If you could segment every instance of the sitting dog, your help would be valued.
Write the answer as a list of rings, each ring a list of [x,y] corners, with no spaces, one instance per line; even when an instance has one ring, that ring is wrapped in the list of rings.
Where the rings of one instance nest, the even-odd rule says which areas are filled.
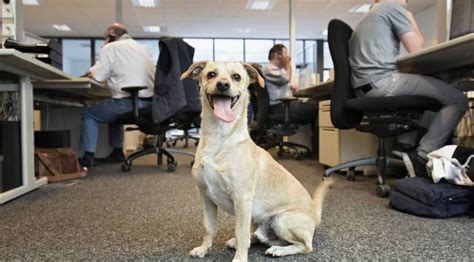
[[[255,68],[250,65],[237,62],[231,63],[202,61],[193,64],[182,74],[181,79],[191,77],[199,81],[202,107],[201,136],[192,170],[192,174],[197,183],[202,200],[204,211],[204,224],[206,231],[202,244],[190,251],[190,256],[203,258],[208,252],[216,235],[216,226],[217,206],[236,217],[235,237],[225,243],[229,247],[237,250],[233,261],[247,261],[248,251],[251,241],[258,241],[270,245],[265,254],[276,256],[283,256],[311,252],[313,236],[316,227],[320,224],[323,200],[332,181],[325,179],[317,188],[312,199],[301,184],[267,152],[258,146],[251,140],[247,127],[247,109],[249,101],[248,85],[257,81],[263,88],[264,81]],[[251,227],[256,230],[251,236]]]

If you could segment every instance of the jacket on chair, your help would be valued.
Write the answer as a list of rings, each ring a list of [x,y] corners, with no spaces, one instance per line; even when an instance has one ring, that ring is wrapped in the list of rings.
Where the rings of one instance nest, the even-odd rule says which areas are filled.
[[[201,112],[201,107],[199,93],[199,87],[196,81],[192,79],[180,80],[180,76],[182,72],[186,71],[193,62],[194,48],[179,38],[168,38],[159,41],[160,52],[155,75],[155,86],[153,100],[153,121],[158,124],[169,118],[179,111],[190,112]]]

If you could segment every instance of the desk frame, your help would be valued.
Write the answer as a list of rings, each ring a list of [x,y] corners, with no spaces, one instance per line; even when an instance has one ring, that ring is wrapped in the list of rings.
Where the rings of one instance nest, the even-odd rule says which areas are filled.
[[[2,193],[0,193],[0,204],[4,203],[46,184],[48,181],[46,177],[36,179],[34,172],[34,143],[33,110],[33,88],[30,77],[25,76],[21,76],[18,84],[20,96],[20,101],[21,112],[20,116],[21,126],[21,140],[22,186],[10,190]],[[9,91],[1,86],[0,87],[0,91]]]
[[[19,90],[15,90],[20,93],[20,107],[21,135],[22,179],[22,185],[18,187],[2,193],[0,193],[0,204],[4,203],[33,190],[47,184],[47,177],[36,179],[34,167],[34,144],[33,107],[34,103],[33,98],[33,91],[32,78],[39,80],[52,79],[71,79],[71,77],[65,74],[60,70],[15,50],[9,49],[0,49],[0,70],[18,76],[19,82],[12,84],[0,84],[0,92],[10,91],[17,86]]]

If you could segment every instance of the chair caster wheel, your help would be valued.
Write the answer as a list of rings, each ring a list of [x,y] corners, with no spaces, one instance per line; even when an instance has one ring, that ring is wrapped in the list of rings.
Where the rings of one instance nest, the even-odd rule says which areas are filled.
[[[130,170],[130,165],[129,165],[125,163],[121,165],[121,171],[124,172],[129,172]]]
[[[278,151],[277,154],[278,157],[281,158],[282,158],[284,154],[283,151]]]
[[[356,179],[356,174],[354,169],[349,169],[346,174],[346,177],[348,181],[355,181]]]
[[[167,172],[171,173],[175,171],[177,166],[177,161],[173,162],[175,163],[169,163],[167,167]]]
[[[382,185],[377,185],[376,192],[377,196],[382,198],[386,198],[389,197],[390,193],[390,186],[384,184]]]

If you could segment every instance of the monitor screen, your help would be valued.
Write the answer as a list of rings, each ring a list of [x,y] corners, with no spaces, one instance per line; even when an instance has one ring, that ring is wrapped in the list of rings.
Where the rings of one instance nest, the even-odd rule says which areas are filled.
[[[474,0],[452,0],[452,10],[450,32],[450,39],[458,38],[467,34],[474,32]]]

